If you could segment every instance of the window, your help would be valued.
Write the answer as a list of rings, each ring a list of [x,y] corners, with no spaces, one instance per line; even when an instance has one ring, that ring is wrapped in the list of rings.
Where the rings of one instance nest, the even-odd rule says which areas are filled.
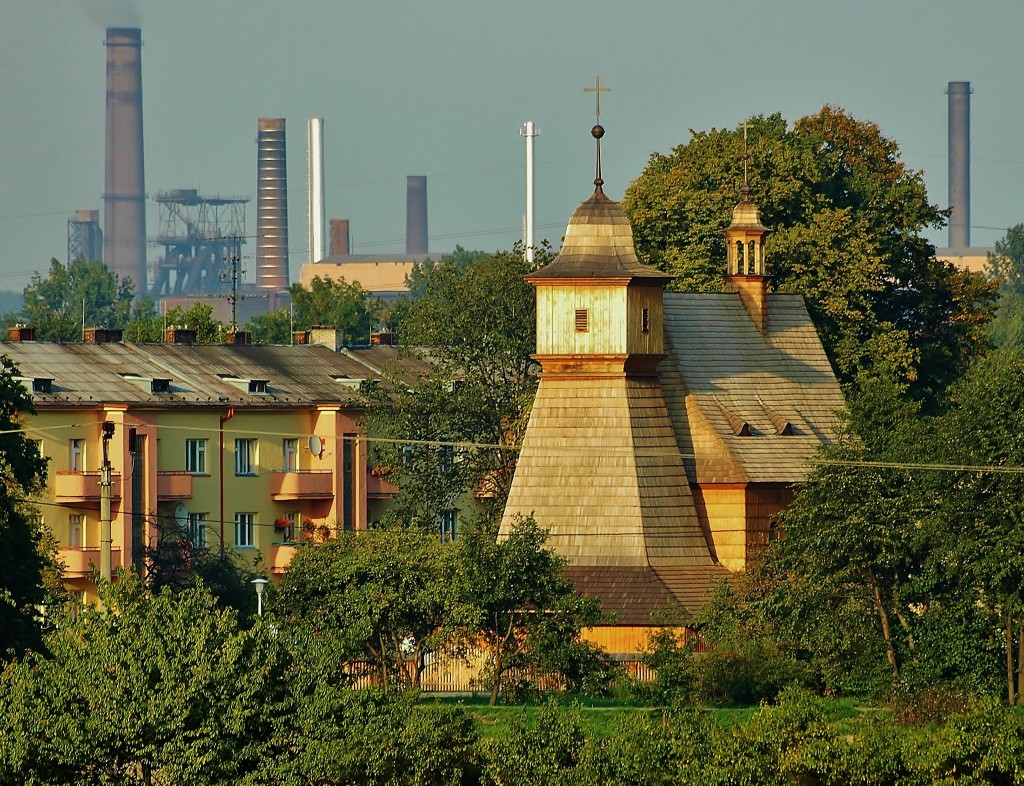
[[[439,516],[440,528],[440,533],[442,541],[453,541],[457,539],[458,509],[447,509],[440,512]]]
[[[73,548],[84,548],[86,535],[85,519],[83,514],[71,514],[69,517],[69,545]]]
[[[286,472],[294,472],[298,470],[298,440],[293,438],[285,438],[282,443],[283,451],[283,470]]]
[[[72,472],[85,472],[85,439],[71,439],[69,450],[69,467]]]
[[[186,471],[193,474],[203,475],[207,474],[207,439],[188,439],[186,442]]]
[[[235,513],[235,544],[236,548],[255,548],[255,513]]]
[[[255,475],[257,463],[257,441],[253,439],[235,439],[235,474],[241,476]]]
[[[207,533],[208,513],[189,513],[187,523],[187,533],[189,540],[195,549],[200,549],[206,548],[207,542]]]
[[[578,332],[588,332],[588,309],[575,309],[575,330]]]
[[[642,307],[641,316],[641,327],[642,333],[650,333],[650,313],[649,308],[645,306],[646,307]]]
[[[299,536],[299,525],[300,519],[298,511],[293,511],[285,514],[287,525],[283,533],[284,542],[293,542],[297,540]]]

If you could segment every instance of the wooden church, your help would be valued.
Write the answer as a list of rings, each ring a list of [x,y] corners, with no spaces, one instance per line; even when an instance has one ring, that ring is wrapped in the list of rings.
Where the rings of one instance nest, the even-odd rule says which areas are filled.
[[[745,185],[728,230],[724,293],[666,293],[669,276],[637,259],[631,226],[621,206],[604,195],[600,169],[600,140],[604,130],[597,125],[598,162],[595,192],[571,215],[559,255],[528,279],[537,291],[537,359],[543,371],[502,522],[506,533],[518,515],[532,515],[550,534],[548,545],[569,559],[568,573],[582,594],[602,597],[603,608],[616,614],[616,625],[595,637],[610,650],[622,652],[644,647],[651,612],[673,600],[692,613],[702,606],[716,582],[745,567],[771,539],[774,516],[792,500],[792,486],[803,479],[816,448],[831,438],[845,402],[800,295],[769,293],[765,273],[765,229]]]

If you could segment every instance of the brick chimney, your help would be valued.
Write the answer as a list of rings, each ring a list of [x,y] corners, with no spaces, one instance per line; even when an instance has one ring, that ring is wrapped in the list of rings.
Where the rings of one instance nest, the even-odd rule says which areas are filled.
[[[165,331],[164,340],[165,344],[194,345],[197,341],[197,331],[194,329],[175,327],[170,327]]]

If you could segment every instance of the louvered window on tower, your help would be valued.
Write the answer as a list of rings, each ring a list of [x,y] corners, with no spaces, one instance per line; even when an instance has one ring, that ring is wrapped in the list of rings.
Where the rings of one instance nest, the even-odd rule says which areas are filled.
[[[575,330],[578,332],[588,332],[588,309],[575,309]]]
[[[643,307],[641,313],[641,327],[642,333],[650,333],[650,312],[648,307]]]

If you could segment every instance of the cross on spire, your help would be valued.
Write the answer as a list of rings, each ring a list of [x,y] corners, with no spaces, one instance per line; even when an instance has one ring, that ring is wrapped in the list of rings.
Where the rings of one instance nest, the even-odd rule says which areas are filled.
[[[592,129],[592,134],[596,141],[596,175],[594,183],[598,191],[601,191],[604,182],[601,174],[601,156],[600,141],[604,134],[604,130],[600,123],[600,96],[602,92],[611,92],[611,88],[602,87],[600,75],[595,77],[595,86],[592,88],[584,88],[584,92],[591,92],[595,93],[596,108],[596,116],[597,122]]]
[[[602,87],[601,82],[601,78],[599,75],[595,77],[595,86],[593,87],[584,88],[584,92],[595,92],[596,110],[596,120],[599,125],[600,119],[600,96],[602,92],[611,92],[611,88]]]
[[[749,196],[748,167],[748,129],[751,128],[749,121],[746,121],[739,126],[743,129],[743,155],[742,159],[743,163],[744,178],[743,185],[741,192],[744,201],[747,201]]]

